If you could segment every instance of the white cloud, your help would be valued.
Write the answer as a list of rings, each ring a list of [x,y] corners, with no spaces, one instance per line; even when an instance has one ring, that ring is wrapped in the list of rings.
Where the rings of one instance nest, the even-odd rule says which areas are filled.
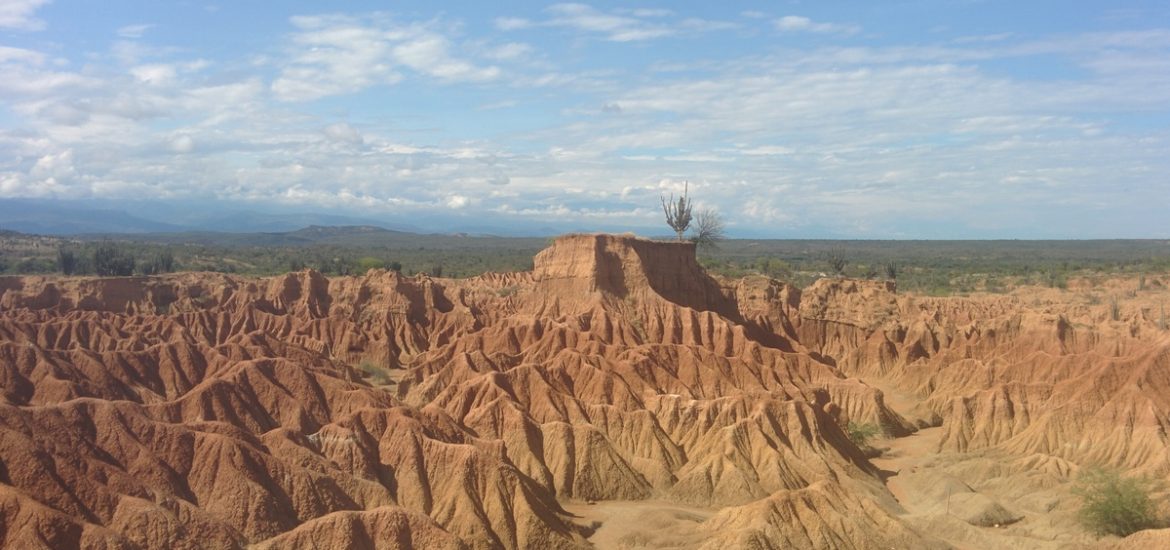
[[[604,34],[608,40],[619,42],[638,41],[673,35],[676,31],[667,26],[647,22],[640,18],[603,13],[586,4],[565,3],[551,5],[547,10],[553,17],[548,21],[548,25],[568,27],[583,31]]]
[[[768,145],[766,146],[761,146],[745,149],[741,149],[739,152],[744,155],[755,156],[764,156],[787,155],[793,154],[794,150],[788,147],[780,146]]]
[[[363,145],[364,139],[359,131],[352,126],[346,123],[336,123],[325,127],[324,131],[325,135],[331,140],[356,145]]]
[[[43,21],[34,17],[35,12],[41,7],[48,4],[50,0],[4,0],[0,5],[0,28],[5,28],[29,31],[43,30],[46,26]]]
[[[680,162],[701,162],[705,163],[718,162],[730,162],[736,160],[730,157],[711,154],[705,154],[689,153],[691,154],[669,155],[661,157],[661,160]]]
[[[289,19],[298,30],[292,37],[291,54],[280,75],[272,84],[272,91],[283,101],[309,101],[329,96],[353,93],[373,86],[397,84],[404,77],[399,68],[408,68],[418,73],[447,82],[481,82],[495,79],[502,73],[496,66],[480,66],[452,54],[452,45],[446,37],[422,25],[402,25],[377,17],[363,19],[344,16],[297,16]]]
[[[47,154],[39,158],[35,163],[28,174],[34,178],[71,178],[76,172],[73,161],[73,152],[70,148],[57,154]]]
[[[291,60],[272,84],[272,89],[278,98],[287,101],[306,101],[328,96],[355,92],[377,84],[392,84],[401,79],[401,75],[394,71],[391,58],[392,44],[381,29],[364,26],[349,18],[296,16],[290,20],[300,30],[293,38],[295,48]]]
[[[532,26],[532,22],[527,19],[514,17],[500,17],[493,20],[497,29],[504,31],[509,31],[525,29]]]
[[[167,64],[149,64],[134,67],[130,69],[130,73],[141,82],[154,85],[165,85],[173,83],[175,80],[177,72],[174,66]]]
[[[193,152],[195,149],[195,140],[189,135],[180,135],[175,137],[170,141],[169,146],[170,150],[174,152],[184,154]]]
[[[666,9],[618,9],[606,12],[583,3],[558,3],[545,8],[548,18],[538,21],[512,17],[497,18],[494,23],[499,30],[509,31],[527,29],[535,27],[559,27],[602,36],[606,40],[616,42],[636,42],[680,35],[684,33],[708,32],[735,28],[735,24],[692,17],[679,19],[674,11]]]
[[[855,25],[848,25],[829,23],[823,23],[815,22],[809,18],[802,16],[788,15],[775,20],[774,24],[778,30],[787,31],[822,33],[854,34],[860,31],[859,27]]]
[[[82,89],[95,86],[99,83],[93,78],[72,72],[44,70],[22,64],[3,64],[0,68],[5,74],[4,78],[0,78],[0,97],[10,98],[14,96],[23,97],[43,98],[65,89]]]
[[[953,40],[954,43],[961,44],[1000,42],[1012,38],[1014,33],[1000,33],[984,35],[966,36],[960,37]]]
[[[492,59],[503,61],[516,59],[530,55],[533,51],[532,45],[523,43],[512,42],[498,46],[487,51],[486,56]]]
[[[793,216],[785,213],[782,209],[774,205],[769,201],[750,200],[740,205],[740,212],[758,223],[790,225],[795,220]]]
[[[646,42],[619,64],[589,54],[586,40],[509,42],[449,19],[410,21],[376,15],[296,17],[282,42],[210,61],[164,45],[121,40],[108,52],[90,52],[83,58],[59,60],[68,55],[0,45],[0,102],[9,123],[0,129],[0,196],[197,197],[354,209],[434,218],[433,213],[470,218],[481,213],[602,228],[659,226],[658,198],[691,182],[692,196],[746,226],[809,231],[816,219],[851,235],[890,236],[910,223],[930,222],[1007,231],[1044,219],[1047,227],[1075,228],[1083,208],[1109,206],[1101,225],[1140,224],[1116,213],[1164,204],[1170,137],[1163,127],[1129,124],[1130,117],[1164,117],[1170,96],[1169,30],[958,41],[941,37],[938,44],[841,47],[800,44],[742,54],[712,48],[693,60],[692,49]],[[674,12],[598,9],[581,4],[561,4],[531,20],[497,23],[497,28],[559,29],[600,40],[645,40],[665,36],[695,38],[684,29],[728,27]],[[1028,62],[1042,58],[1075,69],[1057,78],[983,68],[989,59]],[[382,102],[295,103],[392,85],[406,78],[417,80]],[[848,33],[848,27],[800,18],[783,23],[792,32]],[[440,109],[392,102],[431,93]],[[743,19],[743,40],[776,41],[776,33],[753,33]]]
[[[480,82],[495,79],[500,75],[500,68],[493,66],[479,67],[469,62],[453,57],[449,51],[449,43],[444,37],[429,33],[422,34],[397,46],[393,50],[394,57],[401,63],[419,72],[445,81],[460,82]]]
[[[782,30],[805,30],[811,27],[813,24],[810,18],[799,16],[785,16],[775,21],[776,27]]]
[[[640,9],[635,9],[630,11],[631,14],[637,17],[649,18],[662,17],[667,17],[675,14],[673,10],[658,8],[642,8]]]
[[[735,29],[739,27],[737,24],[723,21],[709,20],[698,18],[686,18],[678,23],[678,27],[685,32],[711,32]]]
[[[140,38],[144,35],[146,31],[154,27],[154,24],[137,24],[133,25],[129,25],[118,28],[116,34],[120,37],[130,39],[135,39]]]
[[[483,104],[477,107],[477,110],[482,111],[488,111],[513,108],[520,104],[514,100],[504,100],[501,101]]]
[[[388,143],[381,146],[379,150],[383,153],[395,155],[411,155],[419,153],[431,152],[435,152],[435,149],[395,143]]]
[[[4,46],[0,45],[0,63],[15,62],[19,62],[31,65],[42,65],[46,56],[40,52],[19,48]]]

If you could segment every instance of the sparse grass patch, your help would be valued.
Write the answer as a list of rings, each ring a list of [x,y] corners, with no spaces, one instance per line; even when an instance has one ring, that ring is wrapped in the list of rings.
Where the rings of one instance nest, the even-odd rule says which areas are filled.
[[[993,276],[988,276],[984,281],[984,291],[989,293],[998,294],[1002,294],[1007,292],[1007,288],[1000,279]]]
[[[372,360],[366,359],[360,362],[355,368],[362,372],[364,377],[368,379],[372,385],[384,385],[389,384],[391,380],[388,369],[379,365]]]
[[[1067,276],[1066,272],[1062,271],[1051,271],[1047,273],[1047,284],[1050,288],[1067,289],[1068,285]]]
[[[645,329],[644,324],[641,318],[635,318],[631,321],[631,325],[640,343],[641,342],[646,342],[647,338]]]

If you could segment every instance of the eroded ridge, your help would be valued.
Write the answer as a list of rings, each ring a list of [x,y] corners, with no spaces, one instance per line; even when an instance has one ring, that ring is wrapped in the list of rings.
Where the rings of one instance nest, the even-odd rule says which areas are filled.
[[[64,547],[585,548],[599,527],[561,503],[652,500],[672,509],[709,511],[655,514],[635,532],[605,535],[619,544],[685,547],[944,547],[969,535],[939,536],[931,514],[910,509],[886,488],[886,473],[845,432],[850,422],[876,424],[889,436],[905,436],[929,425],[944,432],[929,452],[997,452],[1016,459],[1018,471],[1042,470],[1044,483],[1061,486],[1080,463],[1105,463],[1166,476],[1167,338],[1136,300],[1117,322],[1100,322],[1098,308],[1053,302],[1038,308],[1015,296],[960,299],[899,297],[890,283],[825,279],[804,290],[761,276],[731,281],[710,277],[696,264],[693,245],[605,235],[574,235],[561,238],[535,258],[533,271],[451,280],[384,272],[330,279],[309,270],[261,280],[204,273],[145,278],[98,279],[29,277],[0,279],[0,533],[5,547]],[[908,398],[916,407],[892,407],[879,386]]]

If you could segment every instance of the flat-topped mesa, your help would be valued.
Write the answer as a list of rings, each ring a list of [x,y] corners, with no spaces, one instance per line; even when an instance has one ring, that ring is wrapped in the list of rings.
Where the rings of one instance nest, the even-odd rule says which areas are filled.
[[[551,292],[587,294],[600,291],[619,297],[652,293],[677,304],[701,310],[722,310],[728,302],[717,283],[697,264],[695,243],[688,242],[654,241],[626,235],[592,234],[576,234],[558,237],[551,246],[537,254],[534,260],[534,276],[540,285]]]

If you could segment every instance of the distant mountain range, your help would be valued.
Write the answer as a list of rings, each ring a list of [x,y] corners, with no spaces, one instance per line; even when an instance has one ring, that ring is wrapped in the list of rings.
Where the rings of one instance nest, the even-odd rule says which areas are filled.
[[[317,245],[331,245],[346,248],[405,248],[424,247],[428,249],[491,248],[542,247],[548,239],[532,237],[503,237],[488,235],[421,233],[398,231],[370,225],[342,226],[327,226],[311,225],[291,231],[269,232],[227,232],[193,231],[126,234],[85,234],[72,236],[84,240],[110,237],[125,240],[163,244],[190,244],[233,247],[246,246],[294,247]]]
[[[601,221],[586,224],[576,221],[551,222],[547,220],[529,220],[467,212],[421,212],[406,218],[399,215],[353,214],[335,211],[293,211],[281,206],[211,200],[184,200],[36,199],[0,199],[0,228],[28,234],[56,236],[101,235],[128,235],[207,232],[247,234],[292,232],[312,226],[368,227],[419,234],[464,234],[472,236],[543,237],[578,232],[634,233],[650,237],[671,237],[665,224],[629,225]],[[821,226],[807,225],[801,232],[800,238],[848,238]],[[772,229],[736,228],[731,235],[740,238],[776,238]]]
[[[84,208],[63,204],[53,204],[40,201],[14,200],[0,200],[0,228],[17,231],[28,234],[61,235],[92,233],[137,233],[175,231],[182,230],[181,226],[139,218],[124,211],[98,208]]]
[[[351,215],[347,213],[282,211],[276,205],[265,211],[254,205],[239,205],[222,201],[172,201],[144,200],[0,199],[0,228],[27,234],[64,236],[183,233],[198,232],[237,233],[285,233],[313,226],[373,227],[394,231],[422,234],[442,234],[495,235],[513,237],[542,237],[574,232],[610,231],[619,233],[643,228],[612,226],[580,227],[462,214],[420,214],[409,219],[393,216]]]
[[[423,232],[420,228],[390,220],[365,218],[333,214],[292,212],[288,213],[261,212],[248,210],[225,211],[221,208],[208,208],[203,205],[192,207],[164,203],[19,199],[0,199],[0,228],[28,234],[57,235],[170,233],[200,231],[243,233],[270,232],[287,232],[310,226],[365,226],[412,232]]]

